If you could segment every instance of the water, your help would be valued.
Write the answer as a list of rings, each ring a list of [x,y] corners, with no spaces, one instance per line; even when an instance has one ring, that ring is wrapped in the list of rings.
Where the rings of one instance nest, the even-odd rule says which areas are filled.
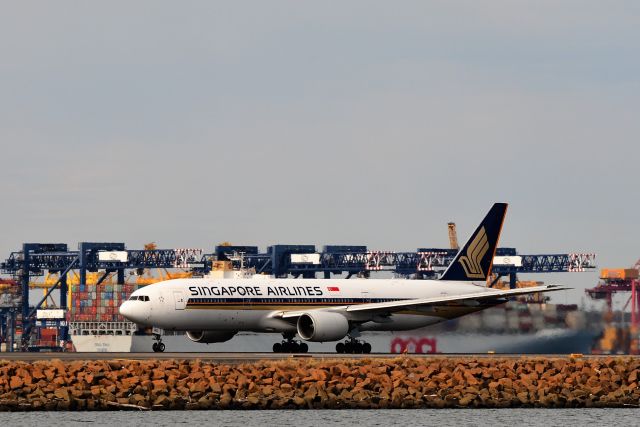
[[[0,413],[0,425],[15,426],[78,426],[88,424],[92,426],[168,426],[183,425],[198,426],[202,425],[225,426],[290,426],[301,427],[325,425],[342,425],[355,426],[359,424],[366,427],[400,425],[404,427],[437,425],[438,426],[473,426],[496,425],[558,426],[611,425],[631,426],[640,424],[640,409],[633,408],[613,409],[532,409],[449,409],[435,410],[431,409],[419,410],[320,410],[204,411],[130,412],[30,412]]]

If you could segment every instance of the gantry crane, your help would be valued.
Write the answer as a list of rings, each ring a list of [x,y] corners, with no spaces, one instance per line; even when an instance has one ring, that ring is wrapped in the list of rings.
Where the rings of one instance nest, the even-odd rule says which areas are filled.
[[[599,343],[600,350],[604,352],[627,352],[631,354],[640,354],[640,260],[638,260],[632,268],[618,268],[614,269],[608,268],[602,269],[600,276],[601,281],[594,287],[585,291],[590,298],[598,300],[606,300],[606,310],[604,314],[604,318],[606,325],[603,336]],[[614,323],[613,302],[613,295],[620,292],[631,292],[630,296],[622,309],[622,319],[620,323],[625,324],[624,313],[629,305],[631,305],[631,315],[630,324],[622,325]]]
[[[459,246],[457,236],[456,225],[454,222],[450,222],[446,225],[448,226],[448,231],[450,246],[451,249],[459,250]]]

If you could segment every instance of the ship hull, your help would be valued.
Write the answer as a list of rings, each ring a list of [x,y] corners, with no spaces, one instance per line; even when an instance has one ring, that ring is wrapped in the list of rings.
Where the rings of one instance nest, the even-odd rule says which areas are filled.
[[[509,334],[427,333],[363,333],[361,339],[371,344],[373,353],[389,353],[393,354],[406,353],[428,354],[433,353],[482,353],[493,352],[497,353],[546,354],[590,353],[595,334],[585,331],[562,329],[545,329],[535,333],[523,334]],[[161,338],[168,352],[270,352],[273,344],[282,340],[282,336],[278,334],[241,333],[225,343],[202,344],[191,341],[184,335],[166,335]],[[78,335],[72,337],[75,350],[79,352],[152,352],[153,335],[132,335],[123,336]],[[335,353],[335,342],[319,343],[309,342],[309,352],[326,353]]]

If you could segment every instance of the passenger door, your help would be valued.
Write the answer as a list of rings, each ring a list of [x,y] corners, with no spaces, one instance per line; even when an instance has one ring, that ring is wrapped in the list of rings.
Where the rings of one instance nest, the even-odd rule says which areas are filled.
[[[186,306],[186,299],[183,294],[182,291],[174,291],[175,309],[178,310],[184,310]]]

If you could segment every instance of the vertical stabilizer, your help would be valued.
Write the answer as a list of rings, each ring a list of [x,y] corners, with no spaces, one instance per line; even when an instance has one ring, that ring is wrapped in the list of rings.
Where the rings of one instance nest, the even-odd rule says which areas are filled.
[[[439,280],[460,281],[485,281],[490,274],[495,253],[508,205],[505,203],[495,203],[471,237],[457,254],[455,258]]]

